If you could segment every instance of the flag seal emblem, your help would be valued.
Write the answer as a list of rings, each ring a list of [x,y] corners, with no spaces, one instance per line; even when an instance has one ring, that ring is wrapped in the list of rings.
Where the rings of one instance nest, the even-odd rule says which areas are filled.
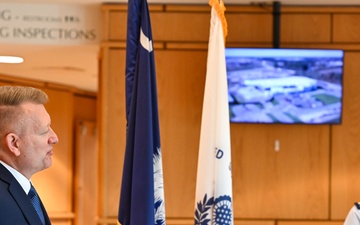
[[[213,224],[216,225],[228,225],[232,224],[232,208],[231,197],[227,195],[221,196],[220,196],[214,200],[214,197],[208,198],[206,193],[203,199],[203,200],[197,203],[197,207],[195,213],[195,225],[208,225],[211,220],[213,220]],[[214,206],[214,210],[213,213],[212,218],[209,218],[209,214],[208,211],[212,208],[210,207]]]
[[[225,196],[221,196],[215,199],[214,203],[213,220],[214,218],[213,224],[216,225],[231,225],[232,223],[232,208],[231,197],[227,195],[223,195]]]

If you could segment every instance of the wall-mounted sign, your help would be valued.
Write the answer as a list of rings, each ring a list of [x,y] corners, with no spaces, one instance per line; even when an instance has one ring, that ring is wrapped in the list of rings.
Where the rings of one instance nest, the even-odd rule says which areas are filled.
[[[39,44],[73,45],[86,44],[96,44],[100,43],[101,35],[101,13],[98,5],[48,4],[22,4],[0,3],[0,43]]]

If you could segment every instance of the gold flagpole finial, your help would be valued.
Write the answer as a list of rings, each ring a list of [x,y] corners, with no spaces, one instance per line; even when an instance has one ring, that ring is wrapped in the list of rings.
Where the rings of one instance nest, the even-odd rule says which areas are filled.
[[[221,21],[222,25],[224,39],[225,41],[228,31],[227,26],[227,22],[225,16],[225,11],[226,9],[223,1],[221,0],[210,0],[209,3],[210,6],[214,7]]]

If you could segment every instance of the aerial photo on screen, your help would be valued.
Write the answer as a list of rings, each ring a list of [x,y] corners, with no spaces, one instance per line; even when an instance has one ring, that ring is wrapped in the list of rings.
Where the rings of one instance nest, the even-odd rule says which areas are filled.
[[[258,49],[228,48],[225,50],[228,84],[230,121],[242,123],[281,123],[290,124],[294,123],[313,124],[341,124],[342,106],[343,60],[343,50],[299,49]]]

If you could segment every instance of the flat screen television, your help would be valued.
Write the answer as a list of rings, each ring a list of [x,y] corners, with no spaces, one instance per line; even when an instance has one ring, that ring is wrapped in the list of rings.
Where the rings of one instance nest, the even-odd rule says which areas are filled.
[[[225,51],[228,87],[230,122],[239,123],[258,123],[281,124],[340,124],[342,120],[343,80],[343,74],[344,54],[343,50],[331,49],[296,49],[274,48],[226,48]]]

